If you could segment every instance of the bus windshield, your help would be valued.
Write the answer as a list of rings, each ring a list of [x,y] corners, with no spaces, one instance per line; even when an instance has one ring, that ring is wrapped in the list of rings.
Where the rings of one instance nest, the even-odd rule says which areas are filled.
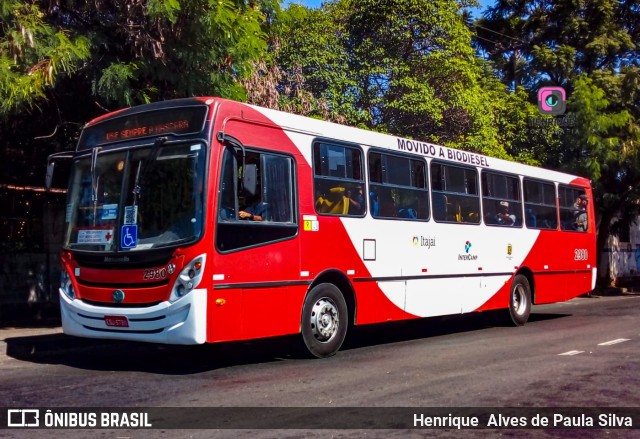
[[[205,144],[193,142],[167,145],[156,144],[147,148],[107,151],[97,154],[93,160],[91,155],[75,160],[72,170],[65,218],[66,232],[64,244],[66,248],[102,252],[133,251],[174,245],[196,241],[202,233],[203,215],[203,178],[205,166]]]

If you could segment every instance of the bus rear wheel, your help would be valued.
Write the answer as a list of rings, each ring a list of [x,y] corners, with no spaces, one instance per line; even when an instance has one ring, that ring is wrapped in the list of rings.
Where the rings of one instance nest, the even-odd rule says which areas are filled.
[[[312,288],[308,294],[303,305],[301,333],[303,341],[309,353],[318,358],[333,356],[340,348],[346,336],[348,321],[348,313],[345,300],[341,292],[334,284],[322,283]]]
[[[514,326],[523,326],[528,320],[531,310],[531,290],[529,282],[526,276],[519,274],[514,277],[510,291],[510,296],[508,312],[509,323]]]

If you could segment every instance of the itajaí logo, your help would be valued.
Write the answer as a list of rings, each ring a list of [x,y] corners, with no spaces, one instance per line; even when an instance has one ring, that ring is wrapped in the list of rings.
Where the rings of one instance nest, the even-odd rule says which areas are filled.
[[[464,246],[465,252],[465,254],[459,254],[458,256],[458,260],[463,261],[474,261],[478,259],[478,255],[470,253],[472,246],[471,242],[470,241],[466,241]]]
[[[427,247],[428,249],[436,246],[436,238],[434,237],[416,236],[414,236],[412,240],[414,246]]]

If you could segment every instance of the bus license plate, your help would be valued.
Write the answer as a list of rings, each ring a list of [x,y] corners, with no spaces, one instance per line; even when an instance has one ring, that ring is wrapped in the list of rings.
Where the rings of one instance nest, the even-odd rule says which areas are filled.
[[[104,319],[107,326],[114,327],[127,327],[129,326],[127,317],[125,316],[105,316]]]

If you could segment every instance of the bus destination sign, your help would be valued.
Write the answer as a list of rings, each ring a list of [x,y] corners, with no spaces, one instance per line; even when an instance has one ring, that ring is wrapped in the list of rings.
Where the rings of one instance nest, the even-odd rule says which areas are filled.
[[[100,144],[130,140],[138,138],[150,137],[171,134],[181,135],[198,133],[202,130],[206,119],[207,106],[191,106],[185,107],[169,108],[121,116],[106,120],[84,129],[79,145],[79,149],[88,149]]]
[[[105,140],[109,142],[121,140],[126,140],[139,137],[158,135],[169,133],[180,133],[189,131],[189,120],[184,119],[153,125],[144,125],[131,128],[125,128],[121,130],[111,131],[105,132]]]

